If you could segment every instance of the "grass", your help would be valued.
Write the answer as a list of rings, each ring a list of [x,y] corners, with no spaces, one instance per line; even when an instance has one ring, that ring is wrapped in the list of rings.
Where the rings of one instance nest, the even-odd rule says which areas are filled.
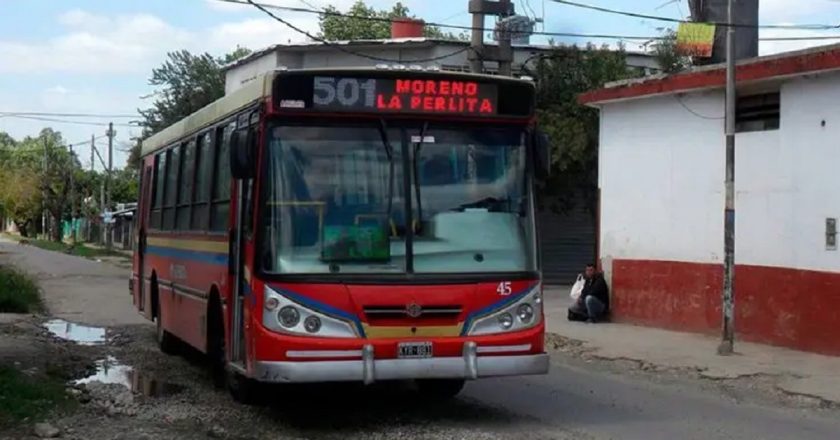
[[[15,235],[5,234],[5,236],[16,241],[27,240],[30,245],[46,250],[65,253],[86,258],[93,258],[105,256],[119,256],[126,257],[121,253],[113,251],[110,252],[104,249],[88,246],[80,242],[75,245],[70,245],[64,242],[60,242],[31,238],[26,238]]]
[[[5,266],[0,266],[0,313],[24,313],[33,312],[40,308],[40,303],[39,290],[37,284],[30,277],[19,271],[11,267]]]
[[[0,428],[8,427],[23,420],[34,421],[39,420],[50,411],[56,408],[69,407],[74,401],[65,393],[65,385],[62,379],[52,376],[33,378],[13,368],[0,366]]]

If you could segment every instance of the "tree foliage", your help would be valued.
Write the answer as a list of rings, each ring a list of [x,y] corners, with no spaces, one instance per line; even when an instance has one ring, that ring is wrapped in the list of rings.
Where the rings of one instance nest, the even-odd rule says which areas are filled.
[[[342,12],[333,6],[329,6],[324,9],[330,14],[322,14],[320,18],[320,37],[330,41],[376,39],[388,39],[391,35],[391,24],[387,21],[399,18],[417,18],[411,14],[408,7],[398,2],[389,10],[378,10],[365,4],[363,0],[357,0],[344,14],[353,17],[345,17],[338,15]],[[467,39],[466,33],[456,34],[443,31],[435,26],[426,26],[424,32],[425,37],[440,39],[461,40]],[[369,20],[374,18],[382,20]]]
[[[195,55],[186,50],[170,52],[161,66],[153,69],[148,83],[157,89],[153,94],[155,98],[150,108],[140,111],[145,127],[142,138],[150,136],[175,123],[223,96],[225,92],[225,77],[222,67],[250,54],[250,49],[238,47],[234,51],[217,58],[207,53]],[[135,170],[139,169],[140,159],[140,140],[137,140],[130,152],[127,164],[130,169]]]
[[[608,82],[627,78],[639,74],[627,66],[624,51],[590,45],[584,48],[573,46],[556,47],[537,62],[533,74],[537,82],[537,114],[539,126],[547,133],[552,141],[552,175],[543,188],[541,202],[556,211],[562,211],[571,207],[578,199],[586,202],[589,208],[594,210],[597,187],[599,124],[598,110],[579,104],[578,97],[581,93],[601,87]]]
[[[655,43],[653,50],[654,56],[664,73],[676,73],[688,69],[691,65],[691,58],[680,53],[677,48],[677,35],[675,31],[668,29],[663,32],[663,38]]]
[[[19,141],[0,131],[0,214],[14,222],[23,236],[29,236],[39,228],[41,214],[46,210],[53,225],[57,225],[76,216],[86,217],[91,220],[96,220],[101,212],[100,197],[102,185],[106,177],[105,173],[83,170],[77,156],[71,153],[61,134],[50,128],[45,128],[36,137],[27,137]],[[138,194],[136,172],[127,168],[113,172],[112,180],[112,203],[135,202]],[[55,227],[50,230],[53,240],[61,240],[61,227]],[[74,206],[79,210],[73,211]]]
[[[79,167],[78,160],[71,155],[60,133],[45,127],[37,137],[27,137],[6,147],[0,159],[0,200],[6,213],[24,234],[28,233],[30,227],[44,209],[48,213],[55,224],[59,224],[69,212],[71,204],[70,189],[71,176]],[[60,229],[54,227],[53,240],[60,240]]]
[[[39,188],[39,178],[27,170],[2,167],[0,171],[0,212],[15,224],[19,231],[25,236],[29,236],[32,225],[40,215],[42,198]]]

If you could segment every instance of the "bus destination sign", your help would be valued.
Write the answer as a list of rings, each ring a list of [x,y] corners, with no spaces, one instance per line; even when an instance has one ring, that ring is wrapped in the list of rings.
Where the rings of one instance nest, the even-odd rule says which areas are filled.
[[[313,78],[312,104],[314,109],[339,111],[452,114],[487,116],[497,115],[498,85],[462,80],[438,79],[402,79],[344,78],[319,76]]]

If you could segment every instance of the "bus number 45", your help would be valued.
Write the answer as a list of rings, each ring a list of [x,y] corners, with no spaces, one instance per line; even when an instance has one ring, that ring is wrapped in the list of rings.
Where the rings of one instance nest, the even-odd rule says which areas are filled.
[[[503,282],[498,283],[497,292],[500,296],[509,296],[512,292],[511,282],[507,281]]]

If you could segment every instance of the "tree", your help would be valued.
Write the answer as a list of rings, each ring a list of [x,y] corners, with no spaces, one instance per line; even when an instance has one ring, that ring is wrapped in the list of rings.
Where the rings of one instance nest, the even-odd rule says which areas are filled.
[[[250,54],[250,49],[238,47],[233,51],[217,59],[208,53],[196,55],[184,50],[168,53],[166,61],[158,68],[153,69],[149,84],[157,88],[154,94],[156,98],[151,107],[140,111],[145,127],[142,138],[146,138],[173,124],[223,96],[225,91],[225,77],[222,67]],[[128,166],[135,170],[139,169],[140,143],[139,139],[129,153]]]
[[[72,204],[70,199],[71,187],[71,173],[75,173],[80,167],[78,160],[75,156],[71,155],[60,133],[50,128],[44,128],[37,138],[26,137],[21,143],[21,148],[32,151],[36,151],[40,148],[42,152],[46,150],[47,165],[39,167],[40,183],[40,188],[43,193],[42,205],[49,214],[52,220],[51,237],[52,241],[61,241],[61,222],[65,219],[70,217]]]
[[[582,199],[594,213],[597,188],[599,117],[597,110],[581,105],[577,98],[583,92],[602,87],[605,83],[633,76],[637,73],[627,67],[624,51],[589,45],[584,49],[575,46],[557,47],[537,62],[536,69],[532,74],[537,80],[537,116],[539,125],[549,136],[552,142],[552,174],[540,194],[542,198],[541,202],[557,212],[573,207],[576,200]]]
[[[0,169],[0,204],[3,214],[14,223],[23,237],[30,237],[32,225],[40,215],[42,200],[38,177],[27,170],[4,167]]]
[[[320,37],[330,41],[345,40],[380,39],[388,39],[391,35],[391,25],[389,21],[398,18],[417,18],[410,14],[409,8],[398,1],[390,10],[377,10],[366,5],[363,0],[357,0],[344,15],[348,15],[352,17],[340,16],[341,12],[333,6],[329,6],[324,9],[329,14],[322,14],[320,18]],[[456,34],[444,32],[436,26],[425,26],[424,36],[431,38],[458,40],[467,40],[466,34]],[[381,20],[369,20],[375,18]]]
[[[654,44],[653,52],[656,60],[661,67],[663,72],[668,74],[675,73],[688,69],[691,65],[691,58],[683,55],[678,51],[677,44],[677,35],[672,29],[667,29],[663,31],[662,39]]]
[[[78,165],[78,161],[71,156],[64,143],[61,134],[49,128],[44,128],[37,137],[26,137],[19,143],[6,136],[2,142],[7,145],[0,160],[0,170],[3,180],[0,184],[0,197],[5,211],[16,224],[23,235],[29,234],[29,228],[37,219],[42,211],[47,210],[54,225],[59,225],[69,211],[70,174]],[[60,228],[53,228],[53,240],[60,240]]]
[[[138,174],[132,169],[128,167],[114,172],[112,178],[112,203],[128,203],[137,202],[139,197],[139,187]]]

